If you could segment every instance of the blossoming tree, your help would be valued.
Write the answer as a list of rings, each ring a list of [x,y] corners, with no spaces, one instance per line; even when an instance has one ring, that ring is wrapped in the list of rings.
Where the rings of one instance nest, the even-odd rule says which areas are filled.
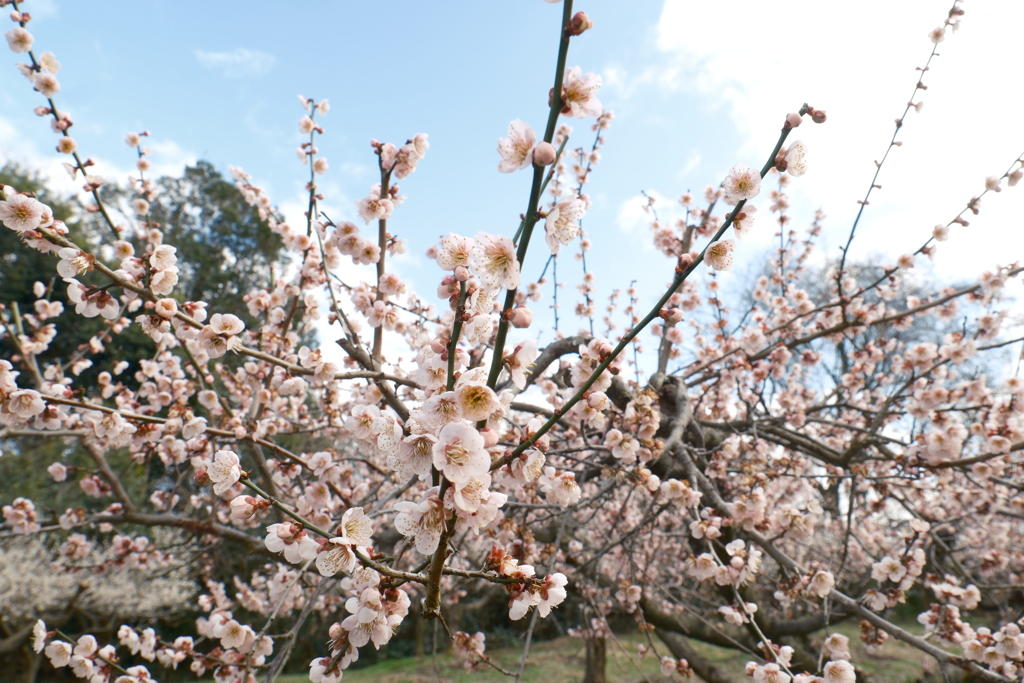
[[[571,596],[587,619],[576,632],[593,643],[606,636],[611,614],[633,619],[666,675],[732,680],[693,649],[692,639],[746,652],[754,681],[854,681],[857,669],[847,637],[828,628],[855,619],[870,648],[896,637],[933,658],[946,673],[1004,682],[1024,674],[1024,639],[1014,611],[1024,572],[1024,468],[1024,380],[986,375],[990,353],[1013,343],[1004,287],[1022,268],[998,266],[967,287],[907,290],[906,272],[979,209],[981,196],[1017,184],[1024,172],[1020,157],[891,267],[870,270],[846,260],[860,215],[838,260],[823,268],[812,259],[822,215],[802,234],[791,228],[786,187],[811,169],[797,127],[826,121],[826,112],[805,104],[785,114],[771,155],[752,166],[737,164],[700,197],[682,196],[687,218],[670,226],[652,214],[653,243],[666,257],[666,287],[646,314],[640,306],[651,294],[630,291],[629,326],[615,330],[616,299],[610,301],[602,337],[592,272],[579,290],[583,332],[540,346],[530,332],[541,285],[523,281],[522,265],[577,248],[583,265],[592,240],[580,227],[590,203],[584,191],[613,117],[598,100],[601,77],[567,64],[571,45],[593,25],[566,0],[551,19],[558,46],[548,118],[540,129],[515,119],[498,145],[498,172],[533,174],[520,224],[501,234],[463,230],[443,235],[429,253],[436,262],[437,291],[415,294],[387,265],[406,245],[389,232],[404,199],[396,182],[414,173],[430,147],[425,133],[398,144],[372,142],[380,179],[356,205],[363,225],[333,221],[321,211],[317,178],[330,168],[317,149],[329,103],[302,98],[300,161],[309,166],[306,221],[290,225],[245,171],[231,169],[238,188],[296,258],[288,274],[245,297],[256,328],[214,302],[180,297],[178,254],[149,212],[156,195],[141,134],[127,135],[138,161],[130,214],[121,221],[57,100],[59,63],[52,52],[37,54],[29,14],[13,0],[8,41],[53,127],[70,176],[81,180],[109,234],[108,244],[88,250],[43,202],[5,185],[0,220],[29,247],[48,254],[76,315],[110,321],[79,363],[135,324],[156,344],[154,358],[103,368],[96,385],[82,385],[68,367],[37,360],[59,330],[50,319],[62,314],[45,283],[31,312],[0,308],[1,329],[18,353],[0,361],[0,437],[16,458],[19,438],[46,436],[79,444],[90,463],[54,462],[47,470],[57,483],[74,477],[93,504],[50,516],[26,496],[3,500],[6,533],[59,537],[57,571],[139,570],[170,559],[138,529],[167,530],[269,559],[254,580],[207,581],[193,637],[165,640],[145,623],[123,624],[114,643],[35,622],[30,646],[79,678],[120,683],[160,680],[159,668],[184,666],[222,681],[273,681],[289,659],[298,630],[313,611],[337,617],[309,671],[312,682],[336,682],[365,647],[383,648],[406,619],[434,620],[469,667],[488,666],[519,676],[486,654],[485,635],[457,631],[455,603],[462,592],[501,597],[512,621],[527,619],[526,661],[533,627]],[[733,268],[735,241],[757,229],[777,231],[781,246],[763,258],[763,274],[745,300],[724,303],[718,275]],[[115,451],[168,470],[192,472],[145,498],[109,462]],[[334,326],[344,361],[300,341],[320,317]],[[891,612],[912,594],[925,597],[921,635],[896,625]],[[935,46],[956,29],[963,13],[958,0],[930,38]],[[334,273],[347,258],[364,267],[369,281],[347,285]],[[573,117],[591,125],[592,143],[569,146]],[[884,156],[862,202],[862,215],[884,165]],[[642,354],[641,334],[656,342],[656,352]],[[934,48],[913,89],[921,89]]]

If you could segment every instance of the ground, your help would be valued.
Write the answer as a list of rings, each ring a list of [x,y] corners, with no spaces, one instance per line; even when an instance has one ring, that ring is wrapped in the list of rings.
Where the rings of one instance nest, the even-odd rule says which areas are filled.
[[[345,671],[343,683],[496,683],[510,681],[508,677],[486,666],[475,673],[461,668],[449,652],[432,657],[393,659],[366,668]],[[859,639],[856,623],[839,625],[835,630],[849,636],[854,663],[875,681],[889,683],[908,683],[920,678],[923,668],[932,668],[935,662],[915,649],[891,638],[876,654],[867,654]],[[521,681],[525,683],[577,683],[583,679],[584,654],[583,641],[570,637],[533,644]],[[661,676],[658,658],[649,653],[642,661],[637,656],[637,645],[647,641],[638,635],[620,635],[608,643],[607,679],[609,683],[662,683],[671,680],[683,681],[678,676],[670,679]],[[744,681],[743,669],[750,656],[696,643],[698,651],[737,681]],[[495,661],[505,669],[516,670],[521,654],[521,647],[487,650]],[[280,683],[302,683],[309,679],[302,675],[280,677]],[[668,653],[663,643],[655,637],[653,642],[661,655]],[[696,683],[701,679],[691,679],[691,683]]]

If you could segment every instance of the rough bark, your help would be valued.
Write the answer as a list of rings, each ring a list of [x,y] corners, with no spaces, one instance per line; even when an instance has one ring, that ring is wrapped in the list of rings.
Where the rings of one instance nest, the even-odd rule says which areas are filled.
[[[586,650],[586,666],[585,670],[584,683],[606,683],[606,654],[607,642],[605,638],[585,638]]]

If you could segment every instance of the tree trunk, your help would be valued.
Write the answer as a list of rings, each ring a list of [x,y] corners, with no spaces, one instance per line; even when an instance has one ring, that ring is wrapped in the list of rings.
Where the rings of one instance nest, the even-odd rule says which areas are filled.
[[[414,629],[414,653],[416,657],[423,657],[425,654],[424,642],[425,636],[425,623],[419,603],[419,600],[413,600],[412,614]]]
[[[606,639],[602,638],[588,638],[585,640],[586,648],[586,663],[584,683],[606,683]]]

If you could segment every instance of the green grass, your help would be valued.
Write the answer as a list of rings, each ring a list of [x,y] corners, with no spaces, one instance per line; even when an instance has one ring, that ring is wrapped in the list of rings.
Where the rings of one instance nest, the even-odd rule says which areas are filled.
[[[449,652],[435,656],[416,657],[388,660],[365,668],[346,671],[343,678],[344,683],[497,683],[510,681],[508,677],[488,667],[472,672],[462,669]],[[856,623],[838,625],[834,630],[849,636],[854,665],[877,680],[889,683],[908,683],[920,678],[922,669],[935,662],[924,662],[929,658],[910,646],[890,638],[876,654],[868,654],[861,643]],[[582,681],[585,659],[583,641],[571,637],[533,643],[521,681],[525,683],[575,683]],[[655,683],[668,680],[661,676],[658,658],[650,652],[642,661],[636,656],[637,645],[647,641],[637,634],[619,636],[608,643],[606,672],[609,683],[638,683],[646,680]],[[711,662],[737,680],[744,680],[743,669],[750,657],[744,654],[694,642],[694,647]],[[522,649],[507,647],[487,651],[493,660],[505,669],[516,670]],[[280,678],[280,683],[303,683],[309,679],[304,675],[287,675]],[[660,654],[668,654],[667,648],[654,636],[654,643]]]

